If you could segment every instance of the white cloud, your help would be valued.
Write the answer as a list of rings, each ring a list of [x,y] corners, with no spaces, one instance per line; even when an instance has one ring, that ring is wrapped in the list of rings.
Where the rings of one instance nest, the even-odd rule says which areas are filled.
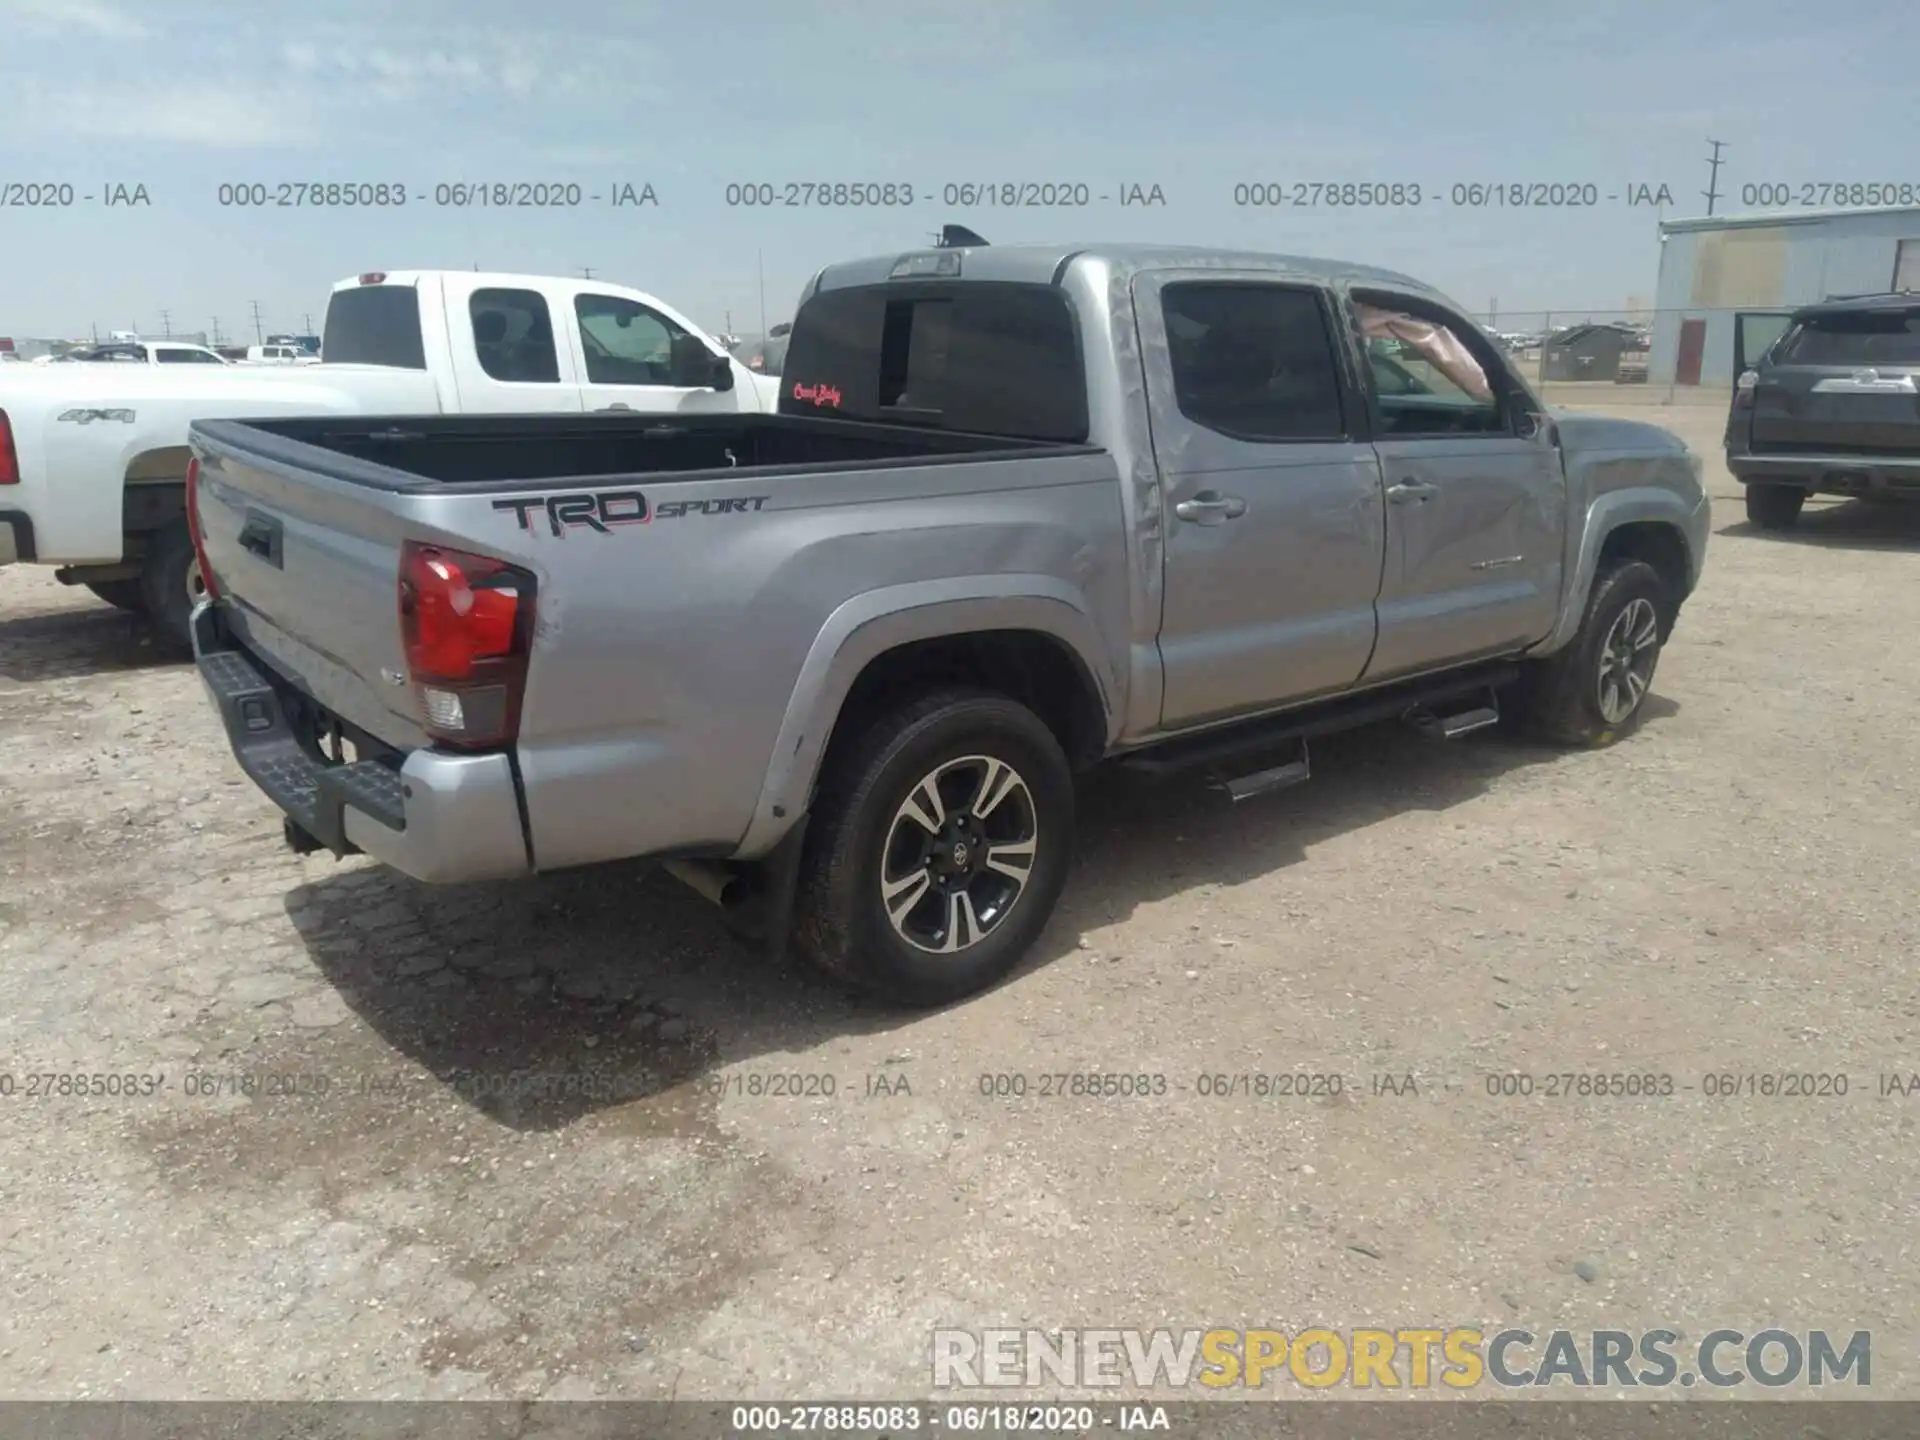
[[[169,142],[210,148],[234,150],[310,144],[321,132],[312,113],[284,91],[245,91],[222,86],[205,92],[143,94],[138,104],[129,104],[125,93],[109,88],[64,89],[35,101],[30,98],[24,109],[31,123],[52,124],[64,132],[91,138]]]
[[[143,24],[106,0],[0,0],[0,19],[18,22],[30,31],[46,34],[62,34],[79,31],[104,39],[132,40],[145,37],[149,32]]]

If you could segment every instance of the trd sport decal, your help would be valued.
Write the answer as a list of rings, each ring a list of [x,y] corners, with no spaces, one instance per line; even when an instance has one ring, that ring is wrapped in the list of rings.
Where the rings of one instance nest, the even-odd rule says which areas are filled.
[[[514,512],[520,531],[534,533],[536,516],[544,512],[547,528],[557,537],[582,527],[607,535],[617,526],[649,524],[654,518],[669,519],[695,515],[743,514],[760,511],[769,497],[764,496],[698,500],[672,500],[651,508],[642,492],[627,490],[538,496],[494,501],[494,510]]]

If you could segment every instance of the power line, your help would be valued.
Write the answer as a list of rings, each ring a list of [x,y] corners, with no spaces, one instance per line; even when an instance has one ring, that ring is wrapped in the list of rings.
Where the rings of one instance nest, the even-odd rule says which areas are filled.
[[[1715,203],[1719,196],[1717,188],[1717,179],[1718,171],[1723,162],[1720,155],[1724,142],[1710,139],[1706,142],[1713,146],[1713,153],[1708,159],[1710,170],[1709,188],[1702,193],[1707,201],[1707,216],[1713,216]]]

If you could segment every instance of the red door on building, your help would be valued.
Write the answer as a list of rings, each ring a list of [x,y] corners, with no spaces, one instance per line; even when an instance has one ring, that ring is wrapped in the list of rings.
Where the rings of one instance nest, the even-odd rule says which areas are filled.
[[[1702,319],[1683,320],[1680,333],[1676,371],[1676,384],[1688,386],[1699,386],[1701,378],[1706,331],[1706,321]]]

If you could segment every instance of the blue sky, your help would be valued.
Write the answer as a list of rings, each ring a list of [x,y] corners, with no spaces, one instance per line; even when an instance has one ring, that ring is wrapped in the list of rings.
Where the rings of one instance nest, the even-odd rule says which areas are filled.
[[[1747,0],[1737,4],[1536,1],[1094,4],[1084,0],[736,0],[697,5],[607,0],[0,0],[0,181],[147,186],[150,208],[0,209],[0,335],[85,334],[88,328],[207,329],[251,339],[253,302],[270,331],[318,319],[332,281],[371,268],[448,267],[579,272],[653,291],[712,327],[758,328],[760,252],[770,319],[782,318],[813,269],[835,259],[918,246],[941,222],[961,221],[993,239],[1162,240],[1347,257],[1412,271],[1475,310],[1612,309],[1654,292],[1657,212],[1624,203],[1630,185],[1670,186],[1669,217],[1702,213],[1708,136],[1727,141],[1720,210],[1737,210],[1743,184],[1870,180],[1920,185],[1912,137],[1914,12],[1904,3]],[[811,180],[938,186],[980,180],[1086,183],[1092,196],[1158,184],[1164,208],[966,209],[929,198],[907,209],[729,208],[727,184]],[[1598,209],[1252,209],[1233,204],[1236,182],[1416,182],[1426,190],[1487,181],[1594,184]],[[509,211],[435,206],[435,184],[474,180],[580,183],[584,195],[651,183],[659,205]],[[244,210],[217,203],[222,182],[402,182],[411,199],[399,210]]]

